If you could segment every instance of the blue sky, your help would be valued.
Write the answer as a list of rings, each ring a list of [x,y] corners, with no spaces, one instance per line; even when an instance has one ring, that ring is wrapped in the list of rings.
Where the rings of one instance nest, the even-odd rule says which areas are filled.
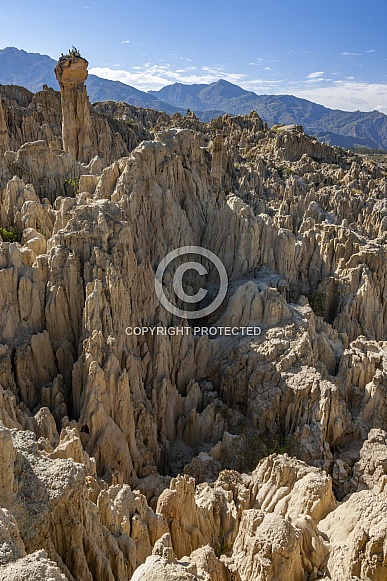
[[[12,46],[57,57],[72,45],[77,46],[90,63],[89,69],[100,76],[128,83],[142,90],[157,89],[177,81],[187,83],[208,83],[223,78],[261,94],[294,94],[331,107],[349,110],[380,110],[387,113],[387,2],[383,0],[370,0],[366,2],[342,0],[308,1],[275,0],[205,1],[185,2],[174,0],[105,1],[99,0],[40,0],[36,3],[23,0],[3,5],[1,17],[2,48]]]

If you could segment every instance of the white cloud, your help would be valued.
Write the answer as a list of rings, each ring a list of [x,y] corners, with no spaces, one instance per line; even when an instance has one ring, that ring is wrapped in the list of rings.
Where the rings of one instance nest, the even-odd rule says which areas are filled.
[[[310,80],[299,82],[288,82],[284,80],[276,80],[255,79],[251,80],[245,80],[239,83],[244,89],[256,92],[258,94],[269,94],[279,95],[290,94],[325,106],[334,109],[339,109],[347,111],[370,111],[377,110],[383,113],[387,114],[387,83],[372,84],[350,80],[338,80],[322,79],[324,84],[318,85],[310,82]]]
[[[263,63],[263,59],[259,57],[257,57],[255,61],[247,63],[250,66],[259,66]],[[277,62],[275,61],[270,61],[273,62]]]
[[[123,40],[125,41],[121,41],[121,44],[128,44],[132,41],[128,40]]]
[[[265,67],[264,70],[271,71],[273,70],[269,67]]]
[[[89,72],[104,78],[123,82],[144,91],[151,90],[156,90],[176,82],[188,84],[202,83],[209,84],[222,78],[236,84],[249,91],[254,91],[260,94],[291,94],[323,105],[334,109],[371,111],[375,109],[387,114],[387,83],[374,84],[357,81],[352,77],[336,80],[321,77],[324,73],[320,71],[310,73],[304,81],[296,82],[289,82],[283,79],[272,79],[250,78],[245,74],[228,72],[222,65],[197,67],[189,66],[176,70],[172,64],[154,64],[149,62],[142,66],[132,67],[131,71],[120,69],[116,70],[108,67],[94,67]]]
[[[233,83],[239,84],[246,78],[246,74],[234,73],[229,73],[220,68],[204,66],[195,74],[196,67],[190,66],[184,69],[172,70],[172,65],[168,64],[164,65],[148,63],[144,63],[143,67],[133,67],[131,72],[124,70],[114,70],[108,67],[93,67],[89,72],[106,79],[118,81],[135,87],[143,91],[159,89],[167,85],[177,82],[188,84],[203,83],[212,83],[222,78]]]
[[[307,79],[315,79],[323,77],[324,73],[323,71],[316,71],[318,72],[313,72],[307,75]]]
[[[348,52],[342,52],[341,54],[345,56],[360,56],[361,54],[362,53]]]
[[[364,52],[369,53],[374,53],[377,51],[374,49],[370,49],[372,50],[367,50]]]
[[[293,87],[292,93],[296,96],[310,100],[330,108],[339,109],[350,111],[358,110],[367,111],[378,110],[387,114],[387,84],[372,84],[353,81],[346,80],[342,81],[335,81],[327,86],[319,87]]]

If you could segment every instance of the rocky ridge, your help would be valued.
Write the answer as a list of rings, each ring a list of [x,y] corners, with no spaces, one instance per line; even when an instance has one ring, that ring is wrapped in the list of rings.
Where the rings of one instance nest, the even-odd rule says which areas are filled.
[[[110,102],[90,107],[90,148],[71,154],[62,139],[60,96],[49,88],[35,95],[16,87],[1,87],[0,116],[0,285],[2,300],[0,307],[1,534],[0,579],[140,580],[173,579],[231,580],[382,579],[386,574],[385,530],[387,341],[386,280],[387,183],[385,169],[370,160],[317,142],[296,126],[267,127],[257,114],[200,122],[194,114],[169,116]],[[175,248],[194,245],[206,247],[223,261],[230,281],[227,300],[205,323],[215,326],[259,325],[263,331],[259,337],[126,335],[128,326],[188,326],[164,310],[153,292],[155,271],[162,257]]]

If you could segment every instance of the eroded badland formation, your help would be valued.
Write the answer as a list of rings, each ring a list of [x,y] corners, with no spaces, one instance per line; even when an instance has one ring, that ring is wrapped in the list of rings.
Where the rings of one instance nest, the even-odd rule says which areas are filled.
[[[387,186],[385,169],[369,159],[322,144],[304,134],[301,127],[279,127],[269,130],[257,115],[218,118],[205,125],[192,114],[172,116],[111,101],[90,106],[83,83],[87,75],[87,61],[74,55],[60,58],[56,70],[62,95],[47,87],[35,95],[20,87],[0,86],[0,369],[0,580],[150,581],[163,580],[243,581],[382,580],[387,578]],[[221,308],[202,324],[262,327],[260,337],[126,335],[127,326],[188,326],[161,307],[154,291],[154,273],[161,259],[176,247],[198,245],[213,251],[225,264],[230,282],[228,295]]]

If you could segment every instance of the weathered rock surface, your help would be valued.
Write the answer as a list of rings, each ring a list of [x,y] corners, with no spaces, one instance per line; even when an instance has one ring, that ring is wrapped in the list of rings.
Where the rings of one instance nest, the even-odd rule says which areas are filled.
[[[68,579],[60,570],[55,563],[47,559],[47,554],[42,550],[35,552],[20,559],[15,563],[10,564],[6,567],[0,568],[0,577],[1,581],[40,581],[43,579],[50,581],[65,581]]]
[[[97,152],[92,150],[90,106],[89,101],[84,83],[88,75],[87,67],[89,62],[81,57],[72,56],[68,55],[60,58],[55,68],[55,73],[60,87],[61,95],[62,117],[62,128],[63,144],[64,150],[78,161],[88,163]]]
[[[387,457],[387,394],[386,211],[387,182],[385,170],[366,158],[321,144],[293,126],[268,130],[258,116],[222,117],[204,125],[193,114],[169,116],[109,102],[90,107],[83,83],[87,71],[84,59],[64,59],[57,71],[62,87],[62,110],[58,93],[46,88],[36,95],[16,87],[0,88],[0,528],[0,579],[128,580],[194,579],[222,581],[333,579],[383,579],[386,574],[385,558]],[[225,302],[200,324],[213,328],[260,327],[260,335],[193,334],[192,325],[162,308],[153,289],[156,267],[168,253],[182,246],[202,246],[215,253],[224,264],[230,284]],[[159,326],[179,329],[174,334],[134,333],[134,328]],[[164,277],[165,294],[172,303],[176,299],[171,268]],[[209,292],[218,284],[217,272],[205,261]],[[186,284],[194,294],[202,286],[202,279],[191,271]]]
[[[327,567],[332,579],[371,579],[375,580],[385,578],[387,573],[386,546],[386,511],[387,507],[385,497],[373,493],[369,491],[354,492],[345,502],[319,524],[319,529],[326,534],[330,545],[330,552]]]

